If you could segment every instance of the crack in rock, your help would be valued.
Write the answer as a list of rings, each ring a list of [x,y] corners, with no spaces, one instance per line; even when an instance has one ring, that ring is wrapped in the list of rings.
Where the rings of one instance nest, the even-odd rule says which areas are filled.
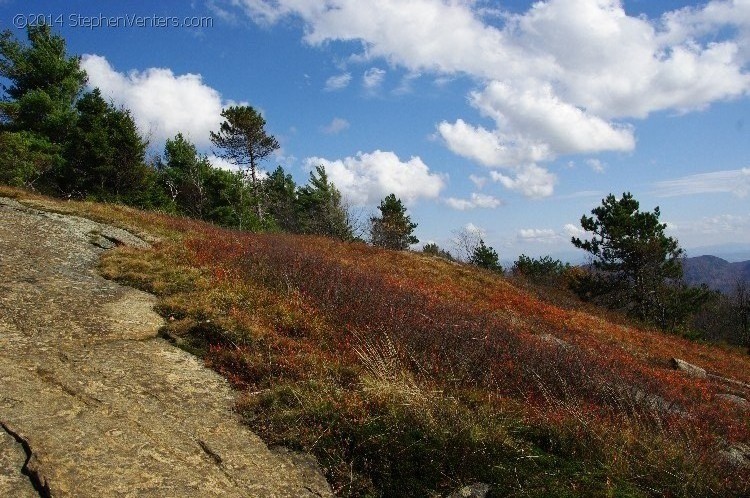
[[[28,477],[34,489],[41,498],[51,498],[51,494],[48,482],[38,471],[36,458],[27,439],[15,431],[9,428],[7,424],[0,422],[0,427],[18,443],[23,449],[26,455],[26,459],[21,469],[21,473]]]
[[[199,439],[197,442],[201,448],[217,465],[221,465],[223,461],[220,455],[211,449],[204,441]]]

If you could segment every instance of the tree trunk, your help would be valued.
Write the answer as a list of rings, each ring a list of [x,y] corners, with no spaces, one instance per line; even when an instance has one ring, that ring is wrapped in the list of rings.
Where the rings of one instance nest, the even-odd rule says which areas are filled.
[[[253,192],[255,204],[256,214],[258,218],[262,223],[263,219],[263,212],[257,177],[255,159],[251,157],[250,169]]]

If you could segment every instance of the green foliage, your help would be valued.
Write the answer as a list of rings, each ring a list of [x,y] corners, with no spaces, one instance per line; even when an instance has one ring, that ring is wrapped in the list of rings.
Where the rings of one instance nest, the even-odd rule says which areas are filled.
[[[3,135],[3,142],[7,147],[1,159],[2,181],[34,188],[64,196],[118,201],[148,207],[158,198],[153,195],[156,185],[154,172],[144,164],[146,144],[139,135],[129,111],[116,108],[103,99],[98,89],[81,95],[86,81],[86,74],[80,67],[80,58],[67,56],[64,38],[54,34],[48,25],[29,26],[27,32],[28,44],[21,44],[9,30],[0,35],[0,75],[9,81],[9,85],[3,88],[3,100],[0,104],[1,127],[12,133]]]
[[[603,303],[613,308],[624,310],[638,319],[651,322],[663,328],[673,328],[686,317],[702,298],[694,292],[678,284],[682,276],[681,258],[683,253],[676,240],[665,234],[666,224],[659,222],[660,211],[657,206],[653,212],[640,211],[638,201],[629,193],[624,193],[620,200],[611,194],[602,201],[602,205],[592,210],[593,217],[582,216],[581,226],[593,235],[590,241],[572,237],[573,245],[592,254],[594,272],[578,280],[575,290],[581,295]]]
[[[179,132],[174,138],[166,141],[163,159],[156,160],[156,168],[163,195],[167,200],[165,204],[168,211],[212,222],[229,227],[239,227],[247,230],[256,231],[268,228],[268,224],[260,220],[256,215],[253,202],[254,197],[244,175],[239,172],[235,173],[213,167],[205,155],[198,154],[196,146]]]
[[[39,134],[54,144],[59,144],[65,141],[75,119],[73,105],[86,83],[86,74],[80,67],[79,57],[68,57],[66,53],[66,44],[62,37],[52,34],[50,27],[46,25],[29,26],[27,30],[28,45],[24,45],[15,38],[11,31],[7,30],[0,35],[0,77],[7,79],[11,84],[3,89],[3,100],[0,104],[0,117],[5,128],[17,131],[31,131]]]
[[[60,166],[63,161],[59,147],[52,144],[44,137],[32,132],[22,131],[18,132],[0,132],[0,183],[33,189],[38,180],[49,171]]]
[[[97,88],[81,97],[75,105],[78,117],[65,153],[67,164],[62,170],[56,171],[56,182],[59,188],[69,196],[82,197],[92,197],[98,199],[118,201],[133,204],[135,199],[143,192],[143,181],[148,169],[144,162],[146,146],[140,135],[129,111],[117,108],[103,99]]]
[[[262,220],[264,207],[258,175],[258,169],[261,162],[270,156],[273,152],[279,148],[279,144],[275,137],[268,135],[265,129],[266,122],[259,112],[249,106],[232,106],[222,111],[221,115],[226,120],[221,123],[219,132],[211,132],[210,137],[213,144],[220,149],[217,153],[219,157],[224,158],[241,169],[245,175],[249,176],[254,198],[253,202],[258,219]]]
[[[432,242],[427,244],[423,246],[422,251],[425,254],[449,260],[450,261],[455,261],[455,259],[450,252],[439,247],[436,243]]]
[[[159,161],[157,165],[164,186],[172,204],[172,209],[176,212],[200,219],[206,219],[206,211],[210,209],[209,200],[209,183],[208,179],[213,173],[213,169],[207,158],[199,156],[196,147],[179,132],[174,138],[166,141],[164,153],[164,162]]]
[[[502,268],[499,262],[499,257],[496,251],[491,247],[485,245],[484,241],[480,239],[478,246],[475,247],[469,261],[473,265],[498,273],[502,273]]]
[[[412,233],[417,226],[406,213],[406,209],[403,205],[401,200],[396,198],[395,194],[390,194],[383,199],[378,208],[381,213],[381,217],[371,217],[371,241],[373,245],[396,250],[404,250],[408,249],[409,245],[418,243],[419,241]]]
[[[353,235],[346,211],[342,204],[341,194],[329,180],[323,166],[317,166],[315,171],[310,173],[310,178],[308,184],[298,190],[299,222],[302,233],[323,235],[344,240],[351,240]]]
[[[283,167],[279,166],[263,180],[262,186],[265,198],[267,212],[273,219],[280,230],[288,232],[299,233],[300,229],[298,216],[297,195],[297,187],[291,175],[285,173]]]
[[[514,275],[520,275],[533,280],[552,280],[561,277],[571,268],[570,264],[554,259],[547,255],[537,259],[521,254],[511,269]]]

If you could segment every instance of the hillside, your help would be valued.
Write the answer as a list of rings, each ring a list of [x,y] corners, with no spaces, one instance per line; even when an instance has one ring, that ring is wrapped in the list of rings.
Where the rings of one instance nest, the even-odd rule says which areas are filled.
[[[341,496],[445,496],[464,485],[489,490],[489,496],[747,496],[750,484],[750,357],[742,350],[696,343],[654,330],[641,329],[594,309],[573,305],[557,306],[551,296],[529,291],[495,274],[420,254],[380,250],[358,243],[342,243],[321,237],[247,233],[114,205],[53,201],[2,188],[0,195],[21,196],[25,202],[102,221],[161,239],[148,250],[120,246],[104,254],[99,268],[103,275],[157,294],[157,310],[167,321],[161,334],[185,349],[199,355],[238,389],[237,412],[267,443],[311,451],[317,456],[335,492]]]
[[[685,281],[690,285],[695,286],[706,284],[711,289],[720,291],[726,294],[730,294],[734,291],[738,281],[744,281],[750,284],[750,261],[734,262],[731,263],[721,258],[715,256],[705,255],[697,257],[687,258],[683,261],[683,268]]]

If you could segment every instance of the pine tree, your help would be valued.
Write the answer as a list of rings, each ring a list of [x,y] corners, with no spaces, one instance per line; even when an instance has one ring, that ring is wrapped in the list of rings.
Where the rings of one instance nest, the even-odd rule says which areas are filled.
[[[489,246],[486,246],[485,242],[480,237],[479,245],[474,250],[469,261],[472,264],[488,270],[500,273],[502,272],[502,267],[499,263],[499,257],[495,249]]]
[[[244,176],[248,176],[253,193],[253,201],[256,215],[262,222],[264,215],[264,204],[260,187],[259,170],[260,163],[271,155],[279,146],[278,140],[265,131],[266,122],[259,112],[249,106],[232,106],[222,111],[221,116],[226,120],[221,123],[219,132],[211,132],[210,137],[213,144],[220,149],[216,154],[242,169]]]
[[[390,194],[382,200],[378,208],[381,213],[380,217],[371,217],[371,241],[373,245],[396,250],[406,250],[411,244],[415,244],[420,241],[412,234],[418,224],[411,222],[410,217],[406,213],[406,209],[403,205],[401,200],[396,198],[395,194]]]
[[[583,229],[594,234],[589,241],[573,237],[572,242],[576,247],[586,250],[593,258],[593,273],[579,282],[577,291],[581,294],[602,302],[613,308],[623,309],[639,319],[653,322],[664,328],[672,328],[703,300],[704,292],[699,295],[680,284],[682,273],[681,257],[685,254],[675,239],[664,234],[667,226],[659,221],[660,211],[657,206],[653,212],[640,211],[638,201],[629,193],[624,193],[620,199],[611,194],[602,200],[602,205],[592,210],[593,217],[582,216],[581,223]]]
[[[308,184],[298,190],[298,201],[301,229],[302,233],[315,234],[337,238],[343,240],[351,240],[353,235],[346,210],[342,204],[342,195],[329,180],[323,166],[317,166],[315,171],[311,172]]]
[[[266,203],[267,214],[272,217],[277,227],[283,231],[296,233],[300,231],[299,216],[297,202],[297,187],[291,175],[286,173],[282,167],[279,166],[263,180],[262,187]]]

